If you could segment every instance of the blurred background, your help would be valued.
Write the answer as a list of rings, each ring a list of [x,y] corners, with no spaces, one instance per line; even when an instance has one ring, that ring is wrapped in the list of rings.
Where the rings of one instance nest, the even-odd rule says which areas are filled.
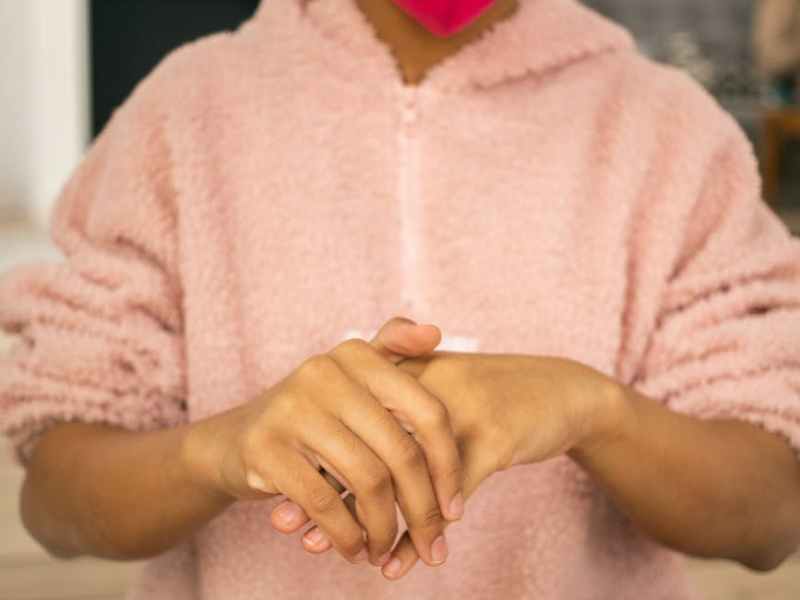
[[[0,0],[0,159],[0,272],[22,261],[60,258],[47,239],[47,223],[59,190],[111,113],[168,51],[181,44],[211,32],[234,28],[254,12],[258,0]],[[630,28],[644,53],[685,70],[698,80],[737,118],[752,140],[759,157],[764,178],[764,197],[795,233],[800,234],[800,110],[794,86],[795,74],[800,72],[800,17],[794,28],[789,17],[757,20],[754,16],[760,0],[586,0],[589,5]],[[120,599],[139,565],[84,560],[57,562],[48,558],[24,532],[17,515],[17,495],[23,474],[3,454],[0,458],[0,600],[91,599]],[[755,575],[720,561],[691,561],[691,570],[706,600],[797,600],[800,596],[800,559],[794,559],[772,575]],[[786,0],[786,5],[800,10],[800,1]],[[756,22],[764,24],[758,37],[753,34]],[[9,346],[0,333],[0,353]]]

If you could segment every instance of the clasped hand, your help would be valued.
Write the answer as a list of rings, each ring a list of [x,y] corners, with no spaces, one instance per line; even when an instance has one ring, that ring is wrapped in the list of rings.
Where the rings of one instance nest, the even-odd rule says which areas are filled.
[[[491,474],[518,465],[539,462],[566,452],[582,444],[590,444],[609,424],[604,422],[611,413],[608,402],[614,402],[617,389],[612,380],[594,369],[568,359],[504,354],[472,354],[434,351],[413,358],[413,349],[424,347],[415,337],[423,333],[412,328],[393,329],[391,322],[381,332],[398,347],[407,347],[407,358],[396,361],[396,366],[381,371],[380,376],[408,383],[409,374],[415,381],[415,389],[404,406],[392,411],[399,424],[422,446],[433,441],[432,433],[417,427],[419,423],[432,424],[419,414],[435,415],[435,432],[442,436],[441,446],[450,448],[440,414],[418,399],[436,399],[444,405],[461,462],[459,471],[450,461],[447,466],[461,477],[457,483],[450,481],[448,489],[460,488],[464,498],[468,498]],[[284,533],[295,533],[310,521],[317,521],[302,537],[306,550],[313,553],[325,552],[336,545],[325,526],[291,498],[273,510],[273,527]],[[412,520],[388,557],[384,554],[378,563],[387,579],[396,579],[405,575],[421,556],[427,564],[437,564],[415,538]],[[348,492],[344,502],[352,516],[361,522],[360,514],[369,514],[366,498],[360,496],[358,487],[349,483],[346,476],[326,467],[329,483],[340,492]],[[385,455],[410,453],[402,443],[385,449]],[[393,540],[396,530],[389,527],[388,534]],[[401,495],[397,497],[402,510]]]

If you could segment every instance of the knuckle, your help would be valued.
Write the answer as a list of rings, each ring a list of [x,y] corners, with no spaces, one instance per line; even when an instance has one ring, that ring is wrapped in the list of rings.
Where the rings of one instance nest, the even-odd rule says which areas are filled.
[[[329,383],[336,380],[340,375],[339,366],[333,358],[327,354],[316,354],[303,361],[294,373],[296,379],[299,384],[299,389],[308,388],[316,389],[320,382]]]
[[[273,442],[271,436],[258,431],[251,430],[242,435],[238,442],[236,462],[245,474],[254,473],[259,474],[268,473],[273,481],[282,477],[284,473],[281,467],[280,459],[276,461],[275,457],[280,455],[282,451],[277,437]]]
[[[304,360],[296,370],[296,374],[299,379],[303,381],[316,380],[325,380],[330,378],[338,371],[338,367],[333,359],[328,354],[316,354]]]
[[[371,345],[366,341],[359,338],[351,338],[342,342],[334,349],[334,353],[348,356],[359,355],[372,349]]]
[[[262,416],[262,421],[279,427],[292,422],[292,416],[296,417],[299,413],[303,405],[303,391],[299,390],[286,390],[281,393],[276,395],[266,407]]]
[[[260,463],[264,455],[264,450],[271,437],[269,433],[261,429],[251,428],[243,434],[239,444],[240,448],[240,453],[245,463],[249,465],[254,465]]]
[[[329,487],[319,487],[309,491],[307,495],[307,505],[314,514],[330,514],[341,500],[339,496]]]
[[[355,556],[363,548],[364,544],[363,535],[359,532],[349,532],[340,536],[338,543],[343,553],[349,556]]]
[[[239,447],[239,455],[244,466],[251,467],[259,464],[262,454],[258,445],[254,439],[249,435],[241,440]]]
[[[410,525],[415,528],[427,529],[435,526],[439,526],[443,521],[443,516],[438,506],[434,504],[423,511],[413,516]]]
[[[406,440],[399,444],[396,453],[398,464],[407,469],[414,469],[421,468],[425,462],[425,458],[420,446],[411,436],[407,436]]]
[[[431,466],[431,473],[434,479],[441,481],[443,480],[460,484],[463,476],[463,468],[459,461],[447,461],[440,465]]]
[[[363,476],[359,493],[360,496],[375,497],[386,495],[392,490],[392,481],[389,471],[384,467],[374,469]]]
[[[439,431],[444,430],[449,431],[449,415],[446,409],[442,403],[437,401],[431,401],[426,403],[419,413],[420,428],[429,429]]]
[[[393,430],[396,425],[396,421],[390,412],[382,410],[373,410],[363,416],[363,422],[364,426],[369,428],[374,431],[384,431]]]

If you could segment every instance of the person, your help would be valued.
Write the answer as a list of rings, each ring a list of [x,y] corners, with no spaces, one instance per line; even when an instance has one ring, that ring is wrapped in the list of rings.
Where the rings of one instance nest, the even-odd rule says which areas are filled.
[[[53,555],[150,559],[128,597],[135,599],[366,598],[689,599],[694,595],[682,568],[682,555],[724,558],[759,571],[773,570],[793,552],[800,538],[800,364],[800,244],[760,197],[756,162],[743,131],[689,76],[639,55],[628,32],[574,0],[503,0],[461,3],[394,0],[266,0],[242,28],[205,37],[170,54],[118,109],[63,190],[53,216],[52,237],[66,255],[64,263],[20,265],[0,280],[0,324],[19,338],[0,375],[0,421],[27,472],[21,498],[22,521]]]
[[[760,0],[756,4],[756,13],[754,21],[753,38],[758,70],[770,88],[772,97],[782,104],[796,104],[798,100],[797,91],[797,77],[800,72],[800,4],[795,0]]]

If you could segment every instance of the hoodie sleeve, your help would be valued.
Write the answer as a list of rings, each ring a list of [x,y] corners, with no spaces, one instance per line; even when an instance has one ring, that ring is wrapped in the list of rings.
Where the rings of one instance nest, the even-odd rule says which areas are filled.
[[[800,451],[800,244],[760,197],[760,180],[750,144],[739,130],[719,146],[707,164],[699,196],[684,214],[684,226],[669,276],[664,281],[649,337],[633,385],[644,394],[660,400],[674,410],[702,418],[730,418],[746,420],[785,437],[795,448]]]
[[[180,424],[186,415],[180,282],[177,268],[176,217],[170,180],[170,159],[163,133],[163,121],[156,106],[157,92],[147,79],[115,114],[64,187],[51,216],[50,235],[65,259],[61,262],[20,265],[0,277],[0,329],[16,336],[11,351],[0,359],[0,430],[11,440],[16,459],[25,466],[37,437],[56,422],[71,421],[101,423],[133,430],[146,430]]]

